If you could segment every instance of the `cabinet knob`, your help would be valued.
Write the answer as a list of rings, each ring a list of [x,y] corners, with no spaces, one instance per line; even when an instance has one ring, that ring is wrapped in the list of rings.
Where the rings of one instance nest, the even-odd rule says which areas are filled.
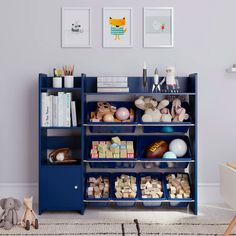
[[[78,186],[76,185],[75,184],[74,189],[78,189]]]

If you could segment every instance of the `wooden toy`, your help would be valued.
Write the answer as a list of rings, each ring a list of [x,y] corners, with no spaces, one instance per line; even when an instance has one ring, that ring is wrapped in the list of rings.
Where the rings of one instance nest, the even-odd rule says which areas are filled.
[[[122,174],[119,178],[119,176],[116,177],[115,186],[115,194],[116,198],[135,198],[137,194],[137,190],[136,177],[127,175],[126,174]]]
[[[163,197],[163,193],[162,182],[158,180],[158,178],[157,177],[145,176],[143,177],[141,177],[140,186],[142,197],[143,198],[161,198]]]
[[[38,219],[33,209],[33,197],[29,197],[31,198],[24,198],[24,202],[25,209],[22,216],[21,220],[21,224],[26,230],[30,230],[30,226],[32,225],[37,229],[39,228]]]
[[[169,192],[171,198],[190,198],[191,194],[190,186],[187,174],[170,174],[166,176],[167,184],[167,189]]]
[[[89,177],[87,183],[87,197],[90,198],[98,198],[96,199],[103,198],[108,198],[109,196],[109,179],[108,177],[104,177],[100,176],[98,177]]]
[[[149,145],[146,150],[146,157],[149,158],[161,158],[163,155],[168,149],[168,144],[163,140],[158,140],[154,142]]]

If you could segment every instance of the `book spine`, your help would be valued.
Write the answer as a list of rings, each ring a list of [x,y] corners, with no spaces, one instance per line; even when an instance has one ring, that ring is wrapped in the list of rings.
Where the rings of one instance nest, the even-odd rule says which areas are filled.
[[[58,112],[57,114],[58,110],[58,96],[53,96],[52,101],[52,107],[53,111],[51,112],[53,113],[52,116],[52,125],[55,127],[59,126],[58,125]]]
[[[47,93],[41,93],[41,125],[42,127],[46,127],[48,126],[47,121]]]
[[[52,106],[53,95],[50,95],[49,98],[49,110],[48,108],[49,112],[49,126],[52,127],[53,125],[52,121],[53,119],[53,115],[52,117],[53,111],[53,104]]]
[[[72,126],[75,127],[77,126],[77,119],[76,110],[76,106],[75,101],[72,101],[71,103],[71,107],[72,121]]]
[[[128,82],[128,78],[126,77],[119,76],[115,77],[115,76],[113,77],[97,77],[97,83],[106,82],[113,82],[126,83]]]
[[[61,92],[58,92],[58,125],[59,127],[63,127],[63,109],[64,111],[63,106],[63,94],[65,93]]]
[[[129,88],[106,88],[102,87],[104,88],[97,88],[97,92],[129,92]]]
[[[70,115],[71,107],[70,108],[71,104],[71,93],[66,93],[65,96],[65,103],[66,107],[65,114],[65,125],[66,127],[70,127],[71,125],[71,119]]]
[[[124,88],[128,87],[128,84],[127,83],[123,83],[122,81],[122,83],[116,82],[99,82],[98,84],[97,82],[97,87],[124,87]]]

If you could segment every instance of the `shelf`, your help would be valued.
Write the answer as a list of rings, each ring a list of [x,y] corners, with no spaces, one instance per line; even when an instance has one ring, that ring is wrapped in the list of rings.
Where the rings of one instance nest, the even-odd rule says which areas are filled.
[[[195,93],[184,93],[186,92],[182,93],[181,92],[179,93],[155,93],[147,92],[149,93],[141,92],[116,92],[118,93],[112,92],[108,92],[104,93],[101,92],[97,93],[99,92],[95,93],[85,93],[85,96],[90,96],[107,95],[114,95],[112,96],[119,95],[132,95],[143,96],[141,95],[146,96],[151,96],[166,95],[166,96],[171,95],[175,96],[179,95],[182,96],[180,95],[184,96],[182,95],[189,96],[194,96],[197,94]]]
[[[81,123],[79,126],[75,127],[41,127],[41,129],[68,129],[66,130],[75,129],[81,129]]]
[[[157,162],[194,162],[196,161],[190,158],[185,158],[187,159],[181,158],[178,159],[180,160],[173,159],[172,161],[171,159],[165,160],[161,159],[161,160],[154,159],[154,160],[150,158],[152,160],[145,160],[129,159],[131,160],[125,159],[120,159],[122,158],[118,159],[117,157],[118,160],[107,159],[99,160],[99,159],[97,160],[93,159],[95,160],[90,159],[92,160],[84,160],[82,161],[86,163],[100,162],[98,163],[106,162],[104,163],[111,162],[131,162],[140,163]]]
[[[142,126],[140,127],[145,126],[195,126],[195,124],[193,123],[163,123],[144,123],[146,124],[142,123],[134,124],[133,122],[132,124],[126,123],[117,123],[113,122],[113,123],[108,122],[106,123],[99,122],[95,122],[93,123],[87,123],[83,125],[85,126],[89,126],[87,127],[92,126]]]
[[[174,202],[172,203],[184,203],[184,202],[188,203],[195,202],[195,200],[142,200],[138,199],[128,200],[119,200],[110,199],[106,200],[82,200],[85,202],[106,202],[110,203],[117,202],[137,202],[135,203],[142,202],[140,203],[145,202],[157,202],[170,203]]]

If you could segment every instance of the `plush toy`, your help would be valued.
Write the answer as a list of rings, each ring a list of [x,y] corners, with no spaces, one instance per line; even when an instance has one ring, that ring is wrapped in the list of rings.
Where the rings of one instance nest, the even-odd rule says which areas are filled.
[[[31,198],[24,198],[24,203],[25,209],[22,216],[21,220],[21,224],[26,230],[30,230],[30,226],[32,225],[37,229],[39,228],[38,221],[37,217],[34,211],[33,210],[33,197],[29,197]]]
[[[181,106],[181,100],[177,98],[175,99],[174,99],[172,103],[171,114],[173,118],[173,122],[183,122],[183,121],[188,119],[189,117],[190,116],[186,113],[186,109],[182,107]]]
[[[0,205],[3,210],[2,214],[0,216],[0,229],[1,227],[7,230],[10,230],[13,226],[18,224],[18,216],[17,212],[20,208],[21,207],[21,203],[19,200],[12,198],[5,198],[0,200]]]
[[[135,106],[142,110],[145,110],[151,108],[149,109],[153,109],[156,108],[158,103],[156,99],[151,97],[147,97],[141,96],[139,98],[135,100]]]

